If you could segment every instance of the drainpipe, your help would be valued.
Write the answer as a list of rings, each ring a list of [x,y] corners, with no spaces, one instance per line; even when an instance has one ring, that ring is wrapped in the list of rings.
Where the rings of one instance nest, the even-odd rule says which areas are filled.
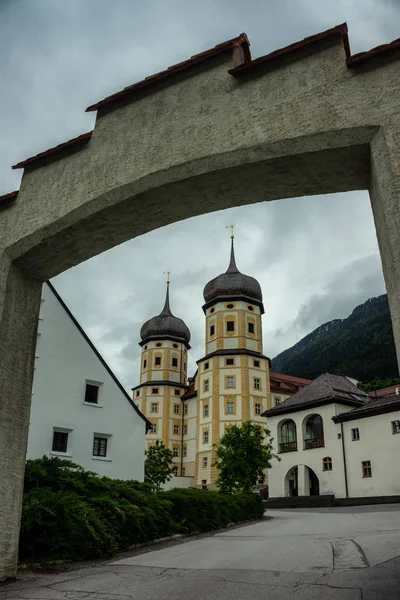
[[[184,424],[184,414],[185,402],[181,399],[182,404],[182,408],[181,425],[181,461],[180,472],[181,478],[183,475],[183,448],[184,436],[183,432]]]
[[[342,448],[343,456],[344,470],[345,486],[346,498],[348,498],[348,488],[347,469],[346,458],[345,447],[343,429],[343,424],[344,423],[340,422],[341,430],[341,434]]]

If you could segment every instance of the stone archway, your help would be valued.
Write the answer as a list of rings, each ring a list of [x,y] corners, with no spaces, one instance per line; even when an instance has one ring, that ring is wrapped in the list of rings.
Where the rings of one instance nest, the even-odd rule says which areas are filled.
[[[398,357],[400,350],[400,247],[398,234],[400,221],[400,117],[397,109],[400,100],[399,53],[395,43],[358,56],[350,56],[346,25],[342,25],[252,62],[246,35],[235,38],[88,108],[99,111],[94,131],[15,166],[25,170],[19,192],[0,199],[0,408],[0,444],[2,451],[0,470],[0,580],[15,574],[23,476],[28,428],[35,334],[42,282],[75,265],[126,240],[181,219],[242,204],[306,195],[369,189],[388,293]]]

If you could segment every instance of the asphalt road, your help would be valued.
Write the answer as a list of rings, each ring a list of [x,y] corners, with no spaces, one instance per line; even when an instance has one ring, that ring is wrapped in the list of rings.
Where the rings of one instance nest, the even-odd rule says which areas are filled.
[[[191,540],[127,557],[117,561],[59,575],[23,576],[16,582],[0,586],[0,600],[50,599],[59,600],[172,600],[176,598],[187,600],[209,599],[228,600],[279,600],[293,597],[297,600],[317,598],[321,600],[400,600],[400,504],[388,506],[267,512],[273,519],[221,532],[201,539]]]

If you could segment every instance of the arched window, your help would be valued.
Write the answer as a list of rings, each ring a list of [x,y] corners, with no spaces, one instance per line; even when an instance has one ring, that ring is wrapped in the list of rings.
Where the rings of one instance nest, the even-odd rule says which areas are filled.
[[[324,447],[324,440],[323,423],[322,419],[320,415],[312,415],[306,420],[305,427],[305,432],[304,449],[316,448],[320,447]]]
[[[296,425],[294,421],[290,419],[284,421],[281,425],[280,430],[280,437],[279,452],[284,452],[297,451],[297,438]]]
[[[332,458],[330,457],[324,457],[322,462],[323,464],[323,471],[331,471],[332,469]]]

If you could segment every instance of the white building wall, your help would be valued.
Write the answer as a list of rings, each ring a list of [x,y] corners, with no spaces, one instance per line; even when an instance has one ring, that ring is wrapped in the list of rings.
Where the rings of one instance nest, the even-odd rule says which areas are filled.
[[[269,497],[285,497],[288,492],[287,483],[285,484],[287,474],[295,466],[312,468],[319,480],[320,494],[333,494],[339,498],[346,497],[342,440],[338,436],[340,432],[340,425],[336,425],[332,420],[333,415],[349,411],[349,407],[341,404],[331,404],[311,409],[268,417],[268,426],[274,439],[274,449],[279,455],[281,462],[274,460],[271,468],[268,472]],[[308,417],[316,414],[320,415],[323,421],[325,446],[321,448],[304,449],[304,443],[305,423]],[[280,431],[281,424],[287,419],[291,419],[296,423],[298,451],[279,453]],[[323,471],[323,457],[330,457],[332,461],[332,471]]]
[[[392,434],[392,421],[400,420],[400,411],[397,411],[361,419],[343,422],[343,428],[348,476],[349,497],[400,495],[400,434]],[[371,461],[372,477],[363,477],[362,468],[362,461]],[[352,441],[351,429],[359,428],[360,437],[359,441]]]
[[[87,469],[112,478],[144,480],[145,422],[132,406],[51,290],[45,283],[43,290],[38,333],[27,455],[27,459],[55,455],[65,457]],[[69,431],[67,454],[52,452],[53,429]],[[94,433],[108,436],[107,458],[92,457]],[[84,404],[86,381],[100,383],[99,404]]]

